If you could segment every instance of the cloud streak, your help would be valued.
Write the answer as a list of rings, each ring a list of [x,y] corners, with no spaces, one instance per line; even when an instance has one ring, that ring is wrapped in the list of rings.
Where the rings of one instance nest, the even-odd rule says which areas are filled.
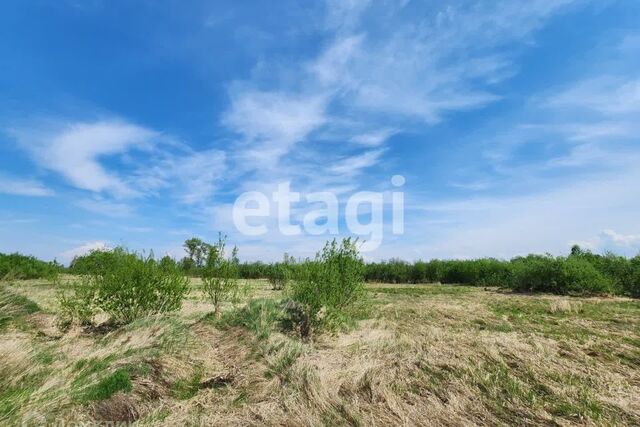
[[[106,157],[120,155],[132,149],[148,150],[153,146],[153,140],[158,134],[151,130],[119,120],[89,122],[75,122],[56,125],[57,129],[19,129],[12,132],[22,146],[28,150],[34,160],[42,167],[62,175],[69,183],[78,188],[95,192],[104,192],[121,197],[135,196],[137,192],[125,184],[121,177],[107,170],[101,162]]]
[[[36,180],[8,177],[0,175],[0,193],[23,196],[38,197],[48,197],[52,196],[56,193],[47,187],[42,183]]]

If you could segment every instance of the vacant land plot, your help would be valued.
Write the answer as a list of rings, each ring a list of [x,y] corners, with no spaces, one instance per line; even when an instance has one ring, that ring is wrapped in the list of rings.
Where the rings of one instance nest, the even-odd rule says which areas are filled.
[[[436,285],[368,285],[367,304],[353,328],[338,333],[321,335],[306,341],[281,332],[277,318],[282,291],[272,291],[266,281],[247,281],[244,302],[225,306],[221,319],[211,317],[212,305],[202,302],[200,282],[192,281],[192,292],[179,313],[141,319],[121,328],[74,328],[62,333],[56,326],[56,290],[47,281],[16,281],[0,287],[0,425],[36,425],[74,421],[127,421],[142,425],[524,425],[640,425],[640,301],[621,298],[580,298],[510,294],[491,289]]]

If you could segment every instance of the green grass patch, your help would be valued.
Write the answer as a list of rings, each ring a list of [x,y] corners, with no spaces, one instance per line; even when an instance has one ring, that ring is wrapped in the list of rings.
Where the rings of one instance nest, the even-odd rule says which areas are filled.
[[[37,364],[46,366],[50,365],[54,362],[55,358],[55,356],[54,352],[50,349],[43,349],[35,354],[33,357],[34,362],[38,363]]]
[[[0,378],[0,424],[12,420],[19,424],[18,413],[21,407],[28,402],[32,394],[42,386],[51,373],[51,369],[33,369],[25,373],[7,372],[5,371],[0,373],[4,378]],[[20,376],[19,381],[9,381],[16,376]]]
[[[129,373],[126,368],[121,368],[102,379],[97,383],[82,389],[82,391],[76,395],[75,400],[80,403],[86,403],[92,401],[104,400],[109,398],[116,393],[121,391],[126,392],[130,392],[133,387],[130,378]]]
[[[256,299],[248,302],[248,304],[241,308],[225,312],[220,319],[213,319],[216,326],[230,326],[241,327],[246,329],[253,333],[258,340],[267,340],[281,318],[283,313],[282,306],[280,302],[269,299]]]
[[[561,300],[567,304],[567,309],[554,309],[553,304],[559,304],[559,300],[553,300],[532,297],[524,299],[507,299],[489,302],[488,306],[501,325],[485,320],[489,330],[493,330],[496,325],[501,329],[506,324],[510,325],[514,330],[528,333],[532,332],[539,333],[552,338],[569,338],[585,344],[592,337],[608,338],[612,333],[626,334],[631,333],[635,334],[640,327],[640,303],[635,301],[613,301],[573,299]]]
[[[181,400],[186,400],[191,398],[195,396],[202,386],[200,386],[202,379],[202,370],[197,368],[193,375],[189,378],[180,380],[174,383],[171,387],[171,395],[175,398]]]
[[[469,286],[449,285],[428,285],[406,286],[399,285],[395,286],[369,288],[367,290],[372,293],[380,293],[394,295],[421,296],[452,295],[460,295],[469,293],[473,291],[478,291],[478,289]]]

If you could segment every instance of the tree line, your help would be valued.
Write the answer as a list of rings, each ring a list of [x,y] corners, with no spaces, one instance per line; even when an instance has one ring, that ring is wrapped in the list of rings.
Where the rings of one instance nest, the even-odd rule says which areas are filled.
[[[574,246],[566,256],[539,255],[533,254],[513,258],[509,260],[486,258],[463,260],[438,260],[408,262],[398,259],[365,263],[363,267],[363,277],[366,282],[422,284],[427,283],[459,284],[477,286],[496,286],[523,292],[546,292],[560,294],[610,294],[640,297],[640,255],[629,258],[610,253],[599,254]],[[165,256],[156,261],[161,268],[174,269],[185,275],[195,277],[211,276],[212,263],[219,262],[216,268],[233,269],[239,279],[269,279],[274,289],[281,289],[285,284],[307,260],[301,259],[285,254],[282,261],[273,263],[255,262],[239,262],[236,248],[231,249],[229,262],[221,263],[225,256],[216,256],[226,251],[224,236],[220,236],[218,242],[211,244],[197,238],[191,238],[184,242],[185,256],[179,260]],[[33,257],[17,254],[0,254],[0,278],[13,279],[28,279],[52,276],[64,272],[77,275],[85,275],[102,271],[114,256],[113,251],[94,251],[86,255],[75,257],[67,269],[56,262],[44,262]],[[211,284],[225,288],[224,283]]]

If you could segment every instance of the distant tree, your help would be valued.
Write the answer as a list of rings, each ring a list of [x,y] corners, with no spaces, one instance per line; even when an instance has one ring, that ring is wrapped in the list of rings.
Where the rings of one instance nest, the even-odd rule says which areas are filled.
[[[194,237],[185,241],[183,247],[184,247],[189,259],[192,261],[192,265],[196,268],[202,268],[204,264],[207,259],[211,246],[199,238]]]
[[[165,255],[164,257],[160,259],[159,264],[159,266],[163,271],[176,269],[178,266],[175,260],[168,255]]]
[[[570,251],[571,256],[579,256],[583,254],[584,252],[580,246],[576,244],[574,244],[571,248],[571,253]]]

